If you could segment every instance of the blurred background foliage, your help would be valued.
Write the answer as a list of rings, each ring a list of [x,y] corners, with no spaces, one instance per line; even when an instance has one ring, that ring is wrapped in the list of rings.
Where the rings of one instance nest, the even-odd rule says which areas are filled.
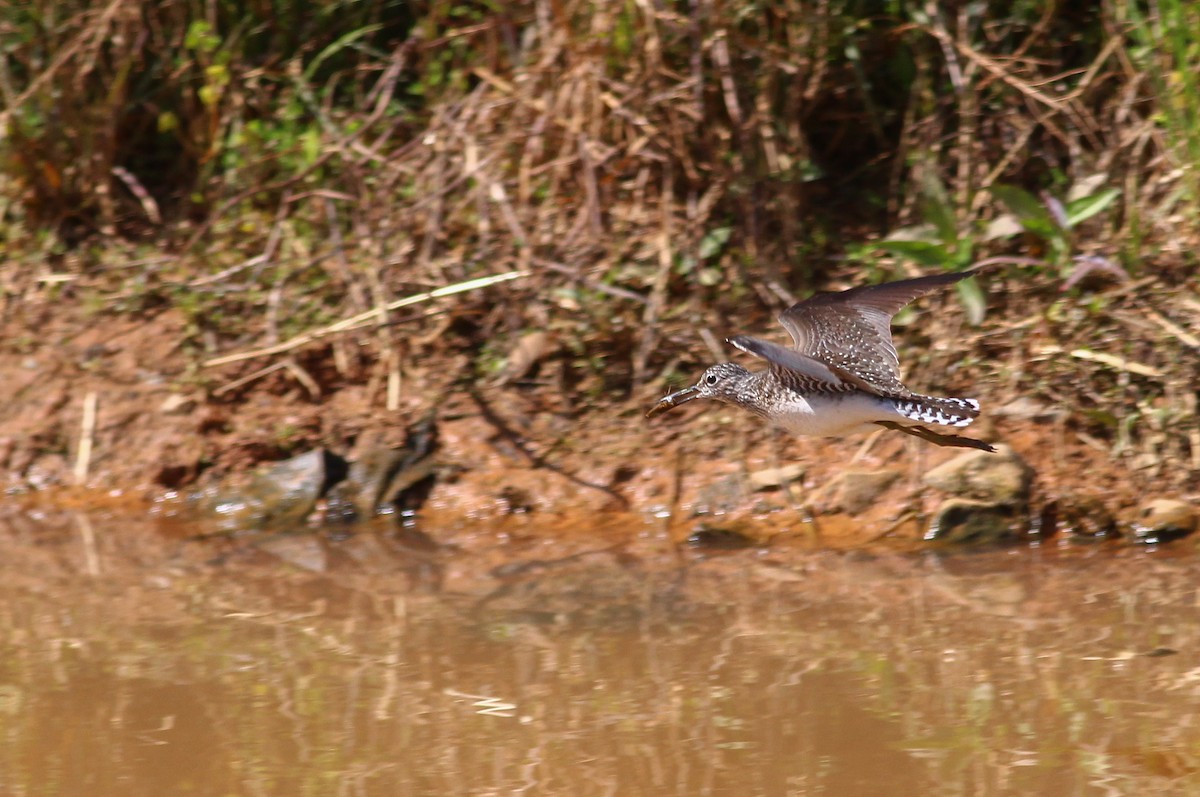
[[[533,327],[553,331],[569,383],[623,392],[677,373],[708,355],[696,328],[726,329],[729,317],[779,307],[838,278],[871,279],[929,267],[959,268],[986,256],[1022,257],[1028,274],[1076,281],[1072,257],[1136,276],[1150,271],[1175,284],[1192,274],[1198,193],[1195,164],[1200,151],[1200,11],[1181,0],[1055,3],[912,3],[895,0],[692,0],[668,4],[651,0],[273,0],[38,0],[12,5],[1,24],[0,214],[8,300],[50,295],[84,302],[96,312],[182,311],[189,320],[187,345],[200,356],[275,342],[415,293],[513,269],[528,274],[457,303],[451,319],[423,316],[379,338],[405,357],[447,342],[475,354],[477,370],[499,370],[505,340]],[[982,318],[981,295],[963,295],[971,318]]]

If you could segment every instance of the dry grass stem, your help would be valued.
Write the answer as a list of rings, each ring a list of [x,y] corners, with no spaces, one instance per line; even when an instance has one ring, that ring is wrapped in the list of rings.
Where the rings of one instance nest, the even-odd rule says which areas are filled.
[[[280,360],[267,366],[256,370],[251,373],[223,385],[212,390],[212,396],[217,397],[238,389],[274,372],[287,368],[287,360]]]
[[[73,473],[75,482],[80,485],[85,484],[87,480],[93,451],[98,409],[98,397],[96,392],[90,391],[85,395],[83,403],[81,428],[77,454]]]
[[[254,350],[227,355],[207,360],[202,364],[206,367],[213,367],[291,351],[333,334],[350,331],[366,326],[379,319],[381,312],[377,310],[370,310],[328,326],[299,335],[279,344]],[[527,276],[528,272],[513,271],[471,280],[396,300],[386,305],[383,311],[390,311],[448,296],[480,289]]]

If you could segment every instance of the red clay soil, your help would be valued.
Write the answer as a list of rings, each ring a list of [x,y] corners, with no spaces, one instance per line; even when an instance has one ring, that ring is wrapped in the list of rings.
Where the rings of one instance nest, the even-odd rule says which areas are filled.
[[[455,362],[428,363],[405,372],[401,412],[388,413],[378,379],[348,380],[316,399],[282,370],[213,397],[218,388],[268,363],[252,362],[224,372],[197,374],[196,358],[179,349],[183,320],[172,311],[136,321],[119,317],[74,318],[46,311],[40,325],[10,319],[0,347],[0,478],[11,492],[50,490],[62,499],[143,511],[167,496],[267,461],[282,459],[320,445],[352,458],[356,443],[402,444],[406,425],[439,406],[440,460],[447,465],[420,514],[423,529],[460,529],[483,521],[493,531],[567,542],[572,537],[624,539],[644,534],[648,525],[677,540],[708,524],[779,544],[851,547],[886,538],[918,539],[938,498],[920,484],[920,474],[961,451],[936,447],[892,432],[840,440],[792,439],[766,429],[756,419],[719,405],[691,406],[648,422],[643,412],[658,397],[657,386],[627,402],[567,413],[548,387],[482,386],[475,397],[446,386]],[[1147,480],[1060,424],[987,413],[1016,397],[986,386],[976,393],[986,410],[973,435],[1012,446],[1037,472],[1035,510],[1048,501],[1096,500],[1125,518],[1148,490],[1167,493],[1181,489],[1170,476]],[[899,471],[900,476],[865,512],[853,517],[836,511],[832,484],[845,469]],[[803,479],[786,489],[750,490],[746,475],[791,463],[804,467]],[[97,418],[85,477],[76,478],[85,404],[94,400]],[[816,526],[803,521],[810,509],[818,516]]]

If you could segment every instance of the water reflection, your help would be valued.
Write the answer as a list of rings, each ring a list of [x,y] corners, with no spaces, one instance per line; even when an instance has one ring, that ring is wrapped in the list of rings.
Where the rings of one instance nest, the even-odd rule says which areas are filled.
[[[649,559],[605,550],[499,569],[469,581],[470,554],[410,551],[381,537],[327,553],[320,573],[285,566],[266,549],[214,551],[146,529],[96,522],[89,541],[68,521],[0,530],[0,794],[687,794],[1128,794],[1154,789],[1196,789],[1200,732],[1196,559],[1171,553],[1013,551],[938,559],[740,552],[709,560]]]

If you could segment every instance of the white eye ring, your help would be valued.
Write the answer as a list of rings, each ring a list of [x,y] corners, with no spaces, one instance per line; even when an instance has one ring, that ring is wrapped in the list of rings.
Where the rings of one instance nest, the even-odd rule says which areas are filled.
[[[705,385],[712,386],[716,384],[718,380],[717,374],[708,374],[705,379]]]

